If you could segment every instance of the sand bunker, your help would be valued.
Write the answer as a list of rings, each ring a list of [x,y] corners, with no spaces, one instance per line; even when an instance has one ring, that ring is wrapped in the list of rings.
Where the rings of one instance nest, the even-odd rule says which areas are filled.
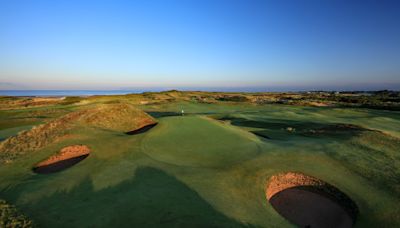
[[[44,174],[58,172],[70,167],[76,164],[86,158],[90,154],[90,150],[87,146],[83,145],[74,145],[63,148],[59,153],[48,158],[48,159],[37,164],[33,169],[34,172]]]
[[[290,172],[282,174],[276,175],[272,177],[267,184],[266,189],[267,198],[276,211],[291,222],[301,227],[352,227],[356,220],[358,213],[358,209],[355,203],[345,194],[335,187],[316,178],[299,173]]]
[[[157,123],[154,123],[147,125],[138,129],[132,131],[126,132],[126,134],[131,135],[141,134],[149,130],[155,126],[157,125]]]

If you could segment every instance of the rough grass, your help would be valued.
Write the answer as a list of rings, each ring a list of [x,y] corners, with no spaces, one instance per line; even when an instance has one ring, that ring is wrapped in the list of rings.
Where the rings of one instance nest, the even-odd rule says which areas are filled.
[[[0,161],[8,163],[12,161],[19,156],[28,152],[37,150],[62,139],[68,137],[68,134],[73,134],[74,128],[89,127],[94,127],[109,130],[126,132],[140,128],[149,124],[154,123],[154,119],[142,111],[128,104],[110,104],[106,105],[100,105],[90,108],[70,113],[47,123],[34,127],[30,130],[21,132],[17,135],[7,139],[0,144]]]
[[[400,147],[400,139],[377,132],[364,132],[364,133],[356,137],[350,139],[348,142],[335,145],[337,149],[330,149],[328,155],[339,160],[350,169],[354,172],[366,178],[377,185],[379,187],[385,189],[389,189],[397,195],[400,195],[400,179],[398,178],[400,175],[400,155],[399,151]]]
[[[9,204],[5,201],[0,199],[0,227],[9,228],[27,228],[34,227],[32,221],[18,211],[15,206]]]
[[[48,97],[50,98],[40,97],[36,98],[24,97],[0,97],[0,110],[22,109],[27,108],[34,107],[38,107],[52,105],[58,104],[61,101],[60,98],[54,98]]]

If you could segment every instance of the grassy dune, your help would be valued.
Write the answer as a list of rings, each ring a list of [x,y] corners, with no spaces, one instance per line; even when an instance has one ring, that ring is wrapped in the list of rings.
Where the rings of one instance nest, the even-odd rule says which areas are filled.
[[[355,227],[400,227],[400,184],[398,180],[400,173],[399,141],[400,117],[398,112],[381,110],[274,105],[257,105],[243,102],[237,103],[222,102],[209,104],[186,100],[142,104],[128,95],[121,98],[110,97],[90,98],[90,103],[82,103],[44,107],[38,110],[60,109],[67,113],[92,107],[99,104],[124,100],[156,118],[158,125],[141,134],[129,135],[119,128],[110,129],[88,126],[74,128],[72,136],[49,144],[35,151],[18,156],[12,163],[0,165],[0,197],[15,205],[40,227],[130,227],[134,226],[147,227],[294,227],[278,214],[267,201],[265,193],[265,184],[271,176],[288,171],[302,172],[325,181],[343,191],[358,205],[360,213]],[[77,144],[87,145],[92,151],[89,157],[72,167],[54,174],[42,175],[31,172],[34,165],[56,153],[66,146]],[[10,136],[15,128],[32,126],[32,122],[18,123],[1,127],[0,134]],[[11,115],[19,110],[5,110],[0,115],[11,120]],[[42,122],[55,120],[56,116],[48,116]],[[185,109],[185,117],[178,114]],[[30,113],[29,108],[25,112]]]

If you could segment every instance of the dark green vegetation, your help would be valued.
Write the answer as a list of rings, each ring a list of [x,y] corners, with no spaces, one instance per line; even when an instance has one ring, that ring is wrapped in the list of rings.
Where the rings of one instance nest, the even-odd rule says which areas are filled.
[[[400,92],[396,91],[392,91],[382,90],[384,91],[364,92],[346,92],[336,93],[316,92],[308,94],[304,97],[300,98],[300,100],[312,100],[316,101],[327,102],[338,105],[348,107],[356,107],[376,109],[396,110],[400,110]]]
[[[15,206],[7,204],[5,201],[0,199],[0,227],[9,228],[26,228],[33,227],[33,222],[25,216],[18,211],[15,207]]]
[[[119,96],[99,96],[84,98],[58,99],[19,101],[20,98],[7,98],[0,106],[0,137],[3,141],[0,153],[4,163],[0,163],[0,197],[15,205],[40,227],[130,227],[134,226],[141,227],[291,227],[292,225],[277,213],[265,198],[265,183],[274,174],[291,171],[302,172],[328,182],[342,191],[356,203],[360,211],[355,227],[400,227],[400,116],[398,111],[371,109],[334,106],[328,107],[293,106],[266,102],[296,104],[296,96],[310,96],[314,94],[231,94],[169,91],[169,92]],[[66,170],[48,175],[33,173],[32,168],[64,147],[78,144],[87,145],[91,150],[90,156]],[[69,120],[58,126],[72,126],[56,140],[48,140],[54,135],[36,125],[49,126],[62,120]],[[4,139],[34,126],[41,131],[24,141]],[[154,117],[158,124],[138,134],[126,134],[144,125],[136,122],[143,118],[152,121]],[[307,100],[307,105],[321,106],[322,99]],[[110,105],[116,107],[128,107],[132,108],[102,110]],[[152,118],[140,111],[146,111]],[[185,115],[180,115],[183,108]]]

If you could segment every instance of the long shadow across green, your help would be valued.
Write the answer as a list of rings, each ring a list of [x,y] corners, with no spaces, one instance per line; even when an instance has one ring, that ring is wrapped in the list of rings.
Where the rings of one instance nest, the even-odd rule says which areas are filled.
[[[154,227],[250,227],[250,225],[240,223],[224,215],[216,210],[196,192],[174,177],[159,169],[147,167],[137,169],[134,178],[118,185],[97,191],[95,191],[90,179],[86,179],[79,186],[68,192],[58,192],[48,197],[21,206],[39,227]]]
[[[295,130],[289,134],[291,135],[298,135],[310,137],[329,137],[339,139],[347,139],[351,137],[360,135],[360,133],[370,130],[354,125],[349,124],[335,123],[322,123],[307,121],[300,121],[281,119],[267,119],[258,121],[256,120],[251,120],[244,118],[238,118],[226,116],[218,119],[223,121],[227,120],[231,121],[231,124],[236,126],[243,127],[259,128],[265,130],[252,131],[252,133],[264,138],[271,139],[280,139],[282,135],[276,136],[276,132],[283,132],[288,133],[285,129],[292,129]]]

